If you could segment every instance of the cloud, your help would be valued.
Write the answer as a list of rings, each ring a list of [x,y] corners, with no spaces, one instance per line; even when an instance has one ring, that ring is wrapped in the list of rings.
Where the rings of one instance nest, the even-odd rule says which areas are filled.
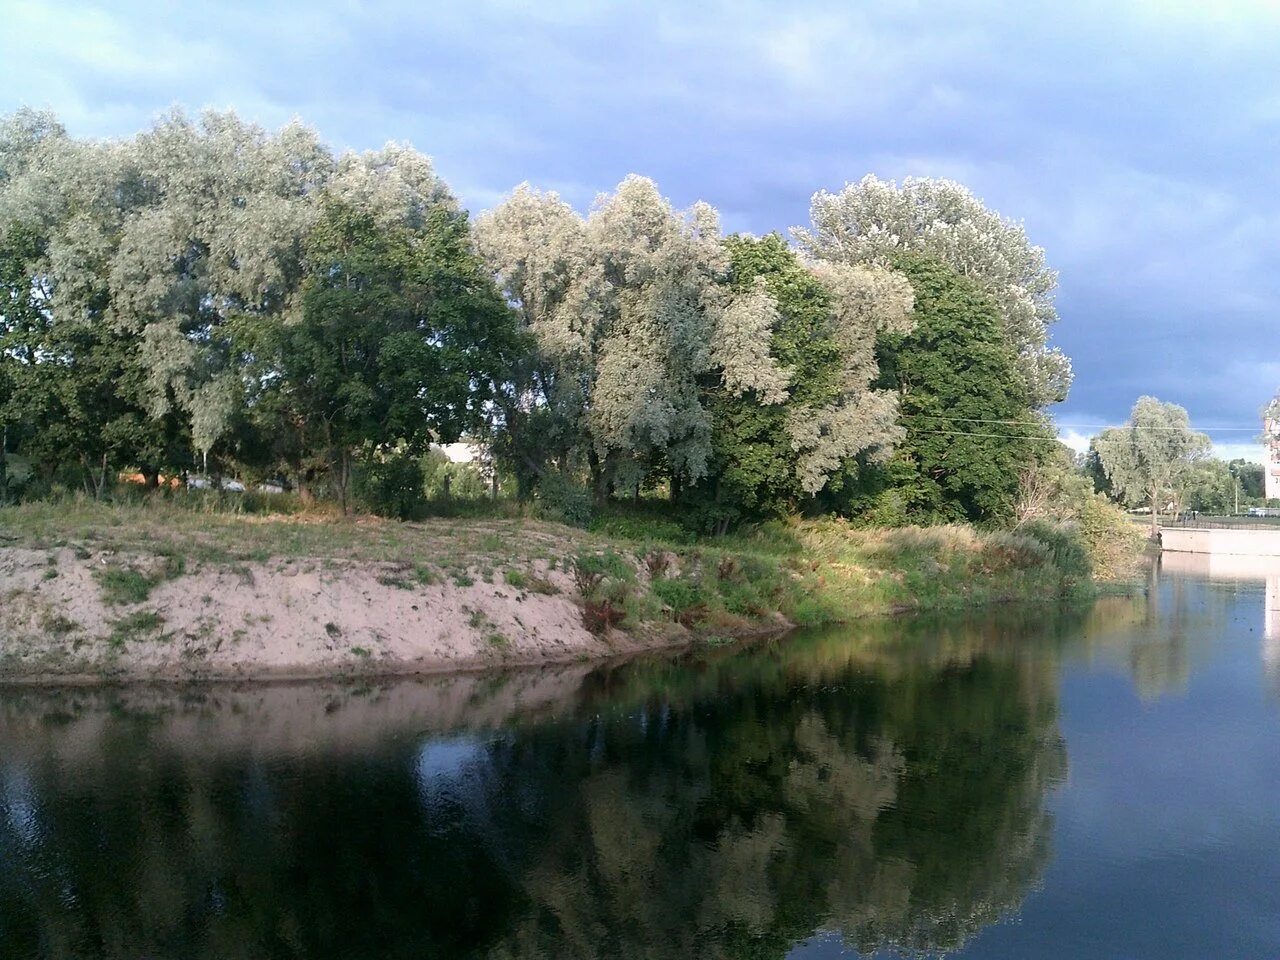
[[[477,0],[461,5],[321,0],[284,6],[235,1],[156,8],[138,0],[111,3],[7,1],[3,20],[14,41],[0,62],[0,111],[26,103],[53,107],[77,135],[132,134],[170,105],[231,107],[271,127],[299,115],[339,147],[371,148],[389,139],[409,140],[430,154],[467,204],[483,209],[524,179],[557,190],[579,207],[633,170],[653,176],[677,205],[704,198],[721,208],[726,228],[761,233],[803,223],[811,194],[863,176],[945,175],[964,181],[1001,213],[1022,220],[1060,273],[1058,341],[1075,360],[1077,386],[1058,418],[1066,423],[1087,409],[1121,421],[1136,395],[1149,392],[1186,405],[1195,419],[1226,424],[1250,421],[1280,383],[1280,367],[1267,352],[1280,285],[1280,169],[1273,161],[1280,111],[1274,83],[1280,7],[1266,3],[1201,4],[1188,0],[1036,6],[1005,0],[930,3],[715,0],[706,4]]]

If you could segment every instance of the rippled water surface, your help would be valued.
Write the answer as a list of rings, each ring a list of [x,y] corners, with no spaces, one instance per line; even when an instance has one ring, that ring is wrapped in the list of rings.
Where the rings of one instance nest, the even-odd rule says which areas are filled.
[[[220,958],[813,958],[946,953],[962,957],[1270,958],[1280,954],[1280,573],[1167,561],[1149,600],[1106,600],[1085,611],[1007,610],[977,620],[866,625],[763,645],[506,675],[367,685],[0,692],[0,955],[5,957]]]

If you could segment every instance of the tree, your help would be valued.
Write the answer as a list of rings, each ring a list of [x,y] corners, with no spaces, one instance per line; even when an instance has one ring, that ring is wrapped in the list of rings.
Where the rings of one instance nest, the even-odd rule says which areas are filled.
[[[1013,519],[1021,475],[1039,458],[1041,448],[1053,435],[1036,417],[1017,369],[1018,360],[1003,334],[996,303],[975,284],[941,263],[906,254],[895,261],[911,282],[915,297],[913,330],[883,337],[880,346],[881,385],[898,390],[901,421],[907,432],[892,458],[882,469],[866,472],[847,508],[873,509],[886,496],[900,503],[900,512],[891,519],[931,522],[1004,522]]]
[[[296,426],[301,457],[326,461],[343,508],[347,509],[353,457],[381,446],[398,446],[412,456],[424,452],[429,443],[454,443],[465,429],[478,423],[516,331],[511,316],[471,250],[467,218],[450,204],[434,201],[419,211],[416,199],[406,206],[398,222],[370,203],[358,208],[338,195],[323,200],[321,214],[309,237],[300,321],[279,324],[259,341],[266,367],[259,379],[267,393],[279,391],[282,397],[268,408]]]
[[[677,212],[648,178],[629,176],[613,194],[600,197],[590,215],[583,219],[553,193],[543,194],[524,185],[496,209],[479,219],[477,230],[479,247],[517,311],[536,351],[520,391],[505,402],[502,416],[507,430],[538,431],[544,442],[515,438],[500,448],[519,453],[528,469],[540,474],[555,459],[565,473],[584,464],[598,501],[615,489],[629,490],[657,475],[666,476],[675,492],[706,477],[711,456],[711,416],[702,396],[707,376],[717,370],[734,389],[759,389],[772,395],[782,388],[784,376],[760,341],[773,322],[773,305],[754,288],[736,299],[724,285],[728,270],[715,211],[703,203]]]
[[[1238,491],[1236,477],[1227,463],[1218,459],[1207,459],[1194,464],[1188,471],[1175,491],[1177,503],[1183,508],[1210,514],[1227,514],[1233,511]]]
[[[1245,460],[1241,457],[1229,461],[1229,467],[1233,476],[1238,481],[1241,499],[1248,501],[1261,501],[1265,494],[1265,486],[1264,467],[1260,464]]]
[[[990,296],[998,308],[1007,340],[1018,357],[1017,369],[1030,406],[1037,409],[1066,398],[1072,379],[1070,361],[1061,351],[1048,345],[1048,327],[1058,319],[1052,298],[1057,282],[1056,273],[1046,266],[1043,249],[1031,244],[1022,226],[989,209],[964,186],[949,180],[910,177],[900,185],[869,175],[856,183],[848,183],[839,193],[817,192],[811,203],[811,226],[793,231],[800,245],[814,257],[839,262],[890,264],[905,250],[945,263]]]
[[[1095,438],[1094,443],[1107,476],[1118,494],[1131,505],[1146,503],[1151,510],[1151,530],[1153,538],[1158,534],[1158,515],[1162,504],[1173,497],[1194,466],[1208,454],[1211,444],[1208,436],[1191,430],[1187,410],[1175,404],[1162,402],[1153,397],[1144,396],[1137,399],[1126,426],[1105,430]]]
[[[880,334],[910,329],[912,296],[908,280],[883,268],[826,264],[806,268],[778,234],[760,238],[733,236],[725,241],[731,268],[730,285],[739,298],[765,297],[764,305],[749,314],[770,320],[767,327],[742,337],[721,336],[716,356],[723,374],[709,391],[713,423],[713,452],[710,482],[700,487],[718,515],[775,515],[794,511],[823,489],[840,490],[848,475],[857,472],[856,456],[883,460],[903,433],[896,424],[897,394],[871,389],[879,373],[873,346]],[[741,376],[739,367],[761,368],[762,376]]]
[[[108,462],[137,465],[153,484],[161,470],[187,469],[195,451],[207,454],[227,434],[244,390],[228,330],[233,321],[288,313],[297,306],[302,243],[313,214],[313,198],[333,164],[312,133],[294,124],[273,136],[228,114],[207,113],[198,124],[175,112],[132,140],[74,141],[50,118],[22,111],[4,124],[0,139],[0,235],[28,231],[37,241],[17,268],[37,294],[45,319],[33,374],[47,386],[64,380],[55,432],[72,431],[61,457],[89,463],[100,477],[108,473]],[[67,398],[96,394],[93,376],[108,376],[120,403],[76,407]],[[96,448],[106,436],[114,437],[99,466]]]

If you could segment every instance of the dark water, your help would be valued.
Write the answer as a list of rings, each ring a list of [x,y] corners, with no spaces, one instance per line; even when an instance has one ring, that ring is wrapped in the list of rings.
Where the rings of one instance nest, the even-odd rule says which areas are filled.
[[[1280,956],[1280,634],[1268,635],[1266,582],[1235,573],[1220,581],[1164,573],[1152,600],[1105,601],[1086,611],[1008,610],[978,621],[867,626],[756,647],[502,676],[368,686],[0,693],[0,953],[1,957],[328,958],[810,958],[948,953],[966,957],[1269,958]]]

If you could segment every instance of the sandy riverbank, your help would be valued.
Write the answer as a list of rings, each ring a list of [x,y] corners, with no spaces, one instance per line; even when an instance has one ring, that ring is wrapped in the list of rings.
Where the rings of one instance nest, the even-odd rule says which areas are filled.
[[[0,508],[0,682],[305,678],[436,673],[591,660],[704,640],[777,633],[793,624],[814,625],[903,612],[956,611],[1016,600],[1053,601],[1094,591],[1085,560],[1067,550],[1019,533],[983,532],[965,526],[864,530],[839,521],[797,521],[697,543],[623,539],[532,519],[438,519],[409,524],[365,518],[233,514],[198,511],[162,501],[133,505],[73,500]]]
[[[286,559],[205,567],[166,578],[163,559],[132,560],[128,569],[157,580],[142,603],[109,603],[102,587],[102,572],[118,562],[117,556],[64,548],[56,550],[8,549],[0,551],[0,584],[7,599],[0,617],[5,665],[2,679],[16,680],[305,678],[365,674],[437,673],[513,664],[564,663],[689,642],[693,634],[678,623],[653,623],[636,632],[613,629],[599,635],[586,630],[571,576],[545,562],[532,561],[526,578],[538,589],[518,588],[496,576],[485,582],[474,575],[434,576],[424,584],[406,564],[350,560]]]

